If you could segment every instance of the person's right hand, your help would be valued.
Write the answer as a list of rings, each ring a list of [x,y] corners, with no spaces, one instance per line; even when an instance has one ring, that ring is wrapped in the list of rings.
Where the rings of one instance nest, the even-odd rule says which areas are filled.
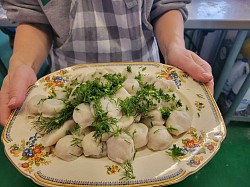
[[[4,78],[3,84],[0,93],[0,124],[4,126],[7,122],[12,110],[21,106],[23,103],[25,99],[25,95],[27,91],[27,89],[30,85],[34,84],[37,79],[36,74],[32,68],[26,65],[20,65],[13,69],[9,69],[8,75]]]

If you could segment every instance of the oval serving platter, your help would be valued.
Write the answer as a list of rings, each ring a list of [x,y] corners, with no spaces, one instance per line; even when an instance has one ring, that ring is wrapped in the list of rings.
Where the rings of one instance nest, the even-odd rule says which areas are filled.
[[[45,186],[150,186],[161,186],[176,183],[182,180],[201,169],[204,165],[208,163],[218,151],[226,135],[226,130],[224,122],[220,112],[209,90],[201,83],[196,82],[186,73],[174,67],[152,62],[124,63],[110,63],[88,64],[77,65],[54,72],[41,78],[28,90],[24,104],[13,112],[2,134],[2,141],[5,147],[5,153],[14,166],[25,176],[31,179],[37,184]],[[174,138],[173,144],[169,149],[161,151],[154,152],[146,148],[137,152],[132,163],[134,179],[128,179],[124,180],[124,174],[129,171],[120,165],[110,160],[106,157],[100,159],[88,158],[81,156],[74,161],[68,162],[61,160],[47,150],[40,142],[41,137],[32,127],[32,118],[30,118],[25,108],[28,99],[34,95],[38,94],[44,94],[48,95],[52,94],[52,90],[62,89],[67,82],[75,75],[82,73],[86,73],[93,72],[97,69],[109,67],[118,71],[121,71],[128,66],[137,71],[143,71],[144,74],[154,75],[160,78],[170,80],[176,84],[178,93],[192,119],[192,124],[190,129],[182,135]],[[173,150],[173,145],[181,149],[184,155],[176,157],[171,157],[171,150]]]

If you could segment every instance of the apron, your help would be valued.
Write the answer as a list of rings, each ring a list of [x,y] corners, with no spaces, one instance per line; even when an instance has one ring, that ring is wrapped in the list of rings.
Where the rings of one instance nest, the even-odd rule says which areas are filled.
[[[55,47],[51,54],[52,64],[52,71],[71,66],[76,64],[87,63],[109,62],[152,61],[159,62],[159,53],[157,43],[153,33],[153,29],[152,25],[148,23],[145,13],[146,9],[144,0],[72,0],[70,11],[70,32],[65,42],[60,47]]]

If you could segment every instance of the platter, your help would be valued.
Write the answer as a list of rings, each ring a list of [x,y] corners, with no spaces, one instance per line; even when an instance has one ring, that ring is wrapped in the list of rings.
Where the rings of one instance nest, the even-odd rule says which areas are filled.
[[[196,82],[186,73],[172,66],[151,62],[140,62],[134,63],[128,62],[117,63],[82,64],[63,69],[52,73],[38,80],[27,92],[24,104],[13,112],[8,122],[3,131],[1,139],[5,147],[5,153],[14,166],[25,176],[31,179],[36,183],[43,186],[148,186],[162,186],[176,183],[183,180],[190,175],[196,172],[209,162],[219,150],[222,142],[226,135],[226,130],[224,122],[220,112],[209,90],[201,83]],[[52,95],[53,91],[62,89],[75,75],[95,72],[96,69],[109,68],[119,72],[129,66],[138,72],[143,70],[143,73],[172,81],[176,85],[178,94],[191,118],[192,123],[190,129],[185,133],[173,138],[173,143],[168,149],[160,151],[155,151],[145,148],[137,152],[132,162],[133,170],[133,178],[125,180],[123,176],[126,170],[123,166],[112,161],[106,157],[100,158],[89,158],[82,156],[73,161],[67,162],[56,157],[54,153],[43,146],[40,136],[35,130],[32,125],[34,119],[30,118],[26,108],[28,100],[33,96],[37,94]],[[174,157],[169,154],[175,145],[180,148],[184,154],[182,156]]]

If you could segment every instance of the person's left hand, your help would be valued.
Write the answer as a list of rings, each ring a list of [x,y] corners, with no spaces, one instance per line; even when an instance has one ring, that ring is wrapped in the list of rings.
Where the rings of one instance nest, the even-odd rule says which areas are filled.
[[[172,65],[186,72],[193,78],[198,81],[202,82],[208,87],[212,94],[214,93],[214,83],[211,66],[204,60],[201,58],[195,53],[182,47],[176,46],[171,46],[171,48],[169,49],[164,57],[166,63],[170,65]]]

